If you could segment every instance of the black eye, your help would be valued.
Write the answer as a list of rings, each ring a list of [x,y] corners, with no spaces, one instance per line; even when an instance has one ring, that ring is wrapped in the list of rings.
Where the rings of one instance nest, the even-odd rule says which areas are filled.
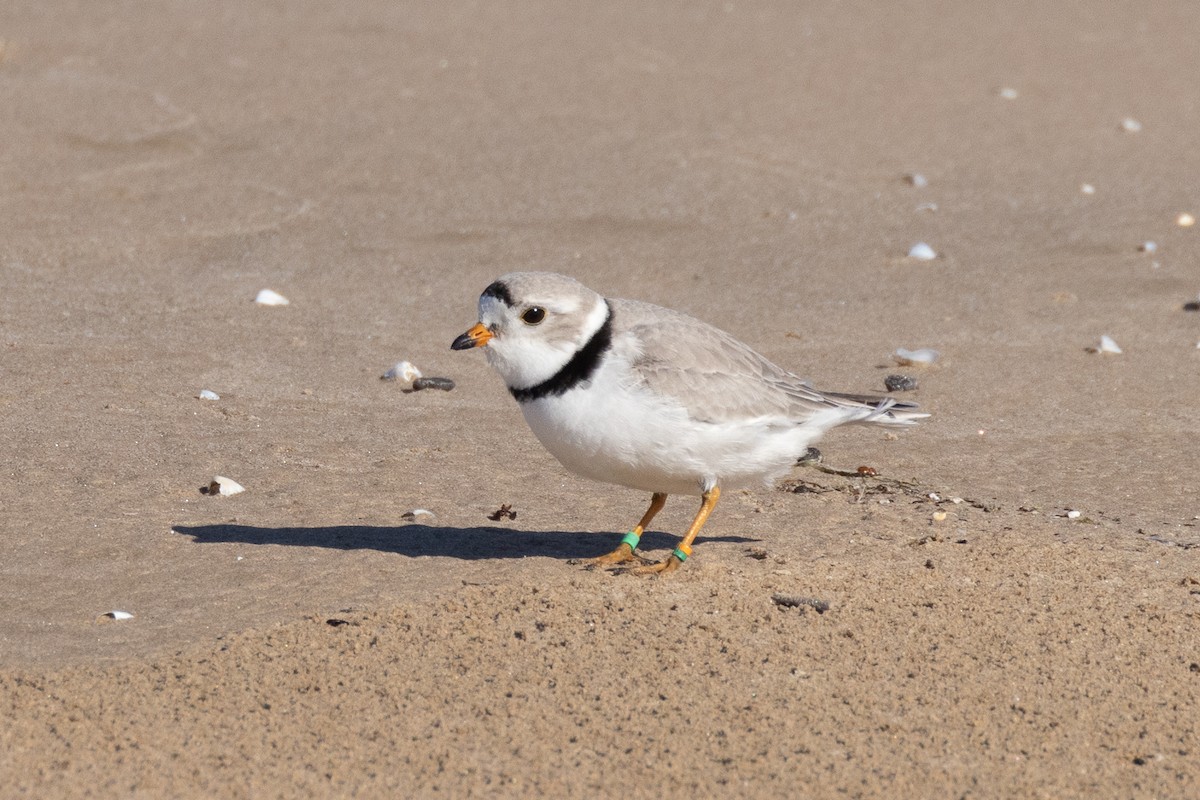
[[[521,318],[527,325],[539,325],[544,319],[547,313],[543,308],[534,306],[527,309],[521,314]]]

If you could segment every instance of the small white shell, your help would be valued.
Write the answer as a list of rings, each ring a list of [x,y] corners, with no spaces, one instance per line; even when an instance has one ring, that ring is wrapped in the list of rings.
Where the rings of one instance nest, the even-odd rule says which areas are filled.
[[[115,610],[104,613],[100,616],[114,620],[128,620],[134,618],[134,614],[121,610]]]
[[[223,476],[217,475],[213,479],[210,485],[210,494],[217,493],[223,496],[231,496],[246,491],[242,485],[231,479]],[[213,491],[213,484],[216,488],[216,492]]]
[[[1111,337],[1107,335],[1102,335],[1098,345],[1094,347],[1088,348],[1089,352],[1105,354],[1121,354],[1123,351]]]
[[[423,516],[428,517],[432,519],[436,519],[436,515],[432,512],[426,509],[421,508],[418,508],[405,512],[401,516],[401,518],[407,520],[413,520]]]
[[[1128,117],[1122,120],[1121,126],[1124,131],[1131,133],[1136,133],[1142,131],[1142,124],[1137,120],[1131,117]]]
[[[215,401],[220,399],[218,395],[210,390],[204,389],[199,392],[198,397],[199,399],[206,400]]]
[[[1094,195],[1096,192],[1096,187],[1089,183],[1083,183],[1080,187],[1081,194],[1090,195]]]
[[[422,377],[421,371],[408,361],[404,360],[397,363],[388,369],[380,378],[391,381],[400,380],[405,383],[411,384],[415,379]]]
[[[922,261],[930,261],[937,258],[937,253],[930,245],[924,242],[918,242],[912,246],[908,252],[908,257]]]
[[[1013,100],[1019,97],[1019,93],[1016,89],[1009,87],[1004,87],[998,90],[998,93],[1001,98],[1008,100]]]
[[[1065,512],[1068,519],[1076,519],[1081,516],[1081,512],[1077,510],[1070,509]]]
[[[270,289],[262,289],[257,295],[254,302],[261,305],[274,306],[282,306],[289,305],[290,301],[282,295]]]
[[[1138,248],[1139,252],[1152,253],[1156,252],[1158,247],[1156,242],[1152,241],[1144,241]]]
[[[909,173],[905,175],[905,180],[914,188],[924,188],[928,186],[928,180],[922,173]]]
[[[901,366],[914,366],[929,365],[935,362],[941,354],[937,351],[929,348],[924,348],[916,350],[908,350],[903,348],[899,348],[893,353],[893,357]]]
[[[1196,221],[1194,215],[1186,212],[1181,212],[1176,219],[1176,223],[1181,227],[1191,227],[1195,225]]]

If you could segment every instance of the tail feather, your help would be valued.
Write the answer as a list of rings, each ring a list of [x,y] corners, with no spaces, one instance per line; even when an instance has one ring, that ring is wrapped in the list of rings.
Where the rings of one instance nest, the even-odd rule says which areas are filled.
[[[851,408],[856,407],[870,410],[854,422],[861,424],[900,425],[911,425],[922,419],[929,417],[928,413],[917,411],[919,407],[916,403],[905,401],[898,401],[892,398],[836,392],[822,392],[823,396],[839,405]]]

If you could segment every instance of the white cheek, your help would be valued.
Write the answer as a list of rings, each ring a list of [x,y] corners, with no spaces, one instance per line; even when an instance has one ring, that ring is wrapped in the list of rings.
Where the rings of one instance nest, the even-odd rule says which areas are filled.
[[[507,385],[513,388],[528,388],[544,381],[556,374],[570,358],[571,353],[565,353],[531,337],[519,335],[524,331],[493,339],[484,349],[490,365],[500,373]]]

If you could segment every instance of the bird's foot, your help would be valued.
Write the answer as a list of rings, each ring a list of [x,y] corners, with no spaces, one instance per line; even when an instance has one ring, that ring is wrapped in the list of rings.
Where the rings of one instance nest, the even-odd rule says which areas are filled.
[[[677,570],[683,561],[673,554],[666,559],[658,562],[654,562],[643,559],[643,563],[636,566],[620,567],[616,570],[622,574],[627,574],[643,576],[652,575],[663,575]]]
[[[622,542],[616,549],[609,553],[599,557],[590,559],[575,559],[568,562],[574,565],[578,565],[588,569],[620,567],[625,564],[634,563],[640,566],[650,565],[655,563],[635,552],[628,542]]]

